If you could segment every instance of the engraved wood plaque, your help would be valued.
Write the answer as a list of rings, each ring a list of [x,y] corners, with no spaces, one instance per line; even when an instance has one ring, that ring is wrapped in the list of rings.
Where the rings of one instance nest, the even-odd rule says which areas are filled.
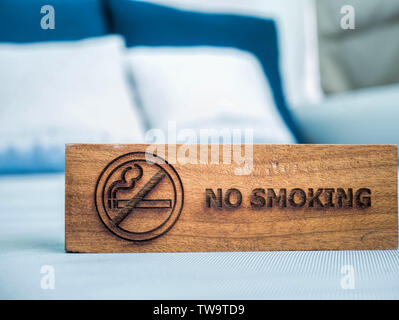
[[[308,250],[393,249],[398,246],[397,185],[397,147],[393,145],[254,145],[250,147],[241,146],[230,149],[222,145],[184,145],[170,146],[124,145],[71,144],[66,146],[65,191],[65,246],[67,252],[178,252],[223,251]],[[247,158],[239,157],[247,152]]]

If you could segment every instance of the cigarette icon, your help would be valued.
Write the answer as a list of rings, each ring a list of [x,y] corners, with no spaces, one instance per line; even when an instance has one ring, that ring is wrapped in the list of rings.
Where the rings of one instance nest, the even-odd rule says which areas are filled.
[[[168,209],[172,207],[172,200],[170,199],[143,199],[135,205],[134,208],[147,209]],[[131,199],[109,199],[115,206],[116,209],[120,209],[124,207],[124,203],[126,203]]]

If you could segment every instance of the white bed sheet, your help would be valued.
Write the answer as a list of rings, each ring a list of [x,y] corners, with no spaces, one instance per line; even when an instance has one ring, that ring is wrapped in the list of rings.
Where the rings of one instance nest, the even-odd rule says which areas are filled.
[[[0,299],[202,299],[361,299],[399,299],[399,250],[373,251],[345,251],[271,252],[134,254],[73,254],[64,252],[64,174],[41,175],[0,176]],[[55,272],[55,289],[41,289],[41,280],[43,276],[40,272],[42,265],[53,265]],[[355,289],[341,289],[341,267],[349,264],[354,268]]]

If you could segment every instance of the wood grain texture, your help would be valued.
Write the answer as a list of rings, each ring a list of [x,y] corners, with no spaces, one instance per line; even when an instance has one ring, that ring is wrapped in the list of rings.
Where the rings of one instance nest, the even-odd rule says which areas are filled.
[[[186,252],[211,251],[314,250],[381,249],[395,249],[398,244],[397,185],[397,148],[393,145],[253,145],[253,171],[248,175],[236,175],[234,169],[240,166],[235,164],[190,164],[172,163],[174,170],[164,164],[150,163],[140,160],[140,156],[121,156],[126,154],[147,151],[147,145],[115,145],[71,144],[66,146],[65,191],[65,241],[66,251],[73,252]],[[277,196],[281,189],[286,191],[286,201],[277,202],[267,197],[268,189],[273,189]],[[229,189],[238,189],[242,197],[241,205],[234,207],[238,200],[236,191],[230,191],[230,198],[225,200]],[[356,203],[356,192],[361,189],[370,189],[370,203],[367,207],[367,192],[359,192]],[[348,207],[350,188],[353,192],[352,207]],[[339,188],[345,191],[346,197],[337,198]],[[218,189],[222,189],[222,201],[218,203]],[[309,201],[321,189],[321,197]],[[298,189],[302,189],[306,199],[302,207],[302,194]],[[257,188],[260,198],[256,198],[253,193]],[[268,208],[268,200],[274,206]],[[196,146],[199,156],[202,151]],[[174,160],[166,155],[166,160]],[[218,155],[222,161],[222,152]]]

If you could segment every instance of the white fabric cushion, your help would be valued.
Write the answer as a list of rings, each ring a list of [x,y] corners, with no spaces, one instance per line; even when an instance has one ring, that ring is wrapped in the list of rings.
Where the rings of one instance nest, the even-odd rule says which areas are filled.
[[[122,49],[124,45],[122,38],[115,36],[105,37],[74,42],[62,42],[31,44],[0,44],[0,137],[0,152],[5,152],[11,148],[19,153],[28,153],[38,149],[64,154],[64,144],[69,142],[106,143],[114,143],[141,142],[143,134],[140,124],[140,117],[133,104],[133,100],[122,67]]]
[[[315,103],[321,101],[323,95],[320,82],[320,77],[317,32],[317,20],[316,15],[315,0],[247,0],[243,1],[221,0],[144,0],[147,2],[170,6],[186,10],[190,10],[211,13],[229,13],[255,16],[263,18],[270,18],[275,20],[277,24],[280,48],[281,64],[281,72],[284,89],[290,106],[300,106],[307,103]]]
[[[328,93],[336,93],[364,88],[394,84],[399,82],[399,18],[399,2],[388,0],[327,0],[318,2],[318,25],[320,36],[320,61],[323,89]],[[341,28],[340,20],[347,15],[341,13],[340,8],[345,5],[353,6],[355,17],[355,30],[347,30]]]
[[[320,104],[303,106],[294,111],[294,116],[302,131],[306,143],[339,144],[399,144],[399,132],[398,128],[399,110],[398,106],[399,96],[399,84],[362,89],[351,92],[334,94]]]
[[[142,104],[152,127],[166,130],[169,121],[176,122],[179,128],[229,128],[254,129],[258,142],[281,143],[289,143],[295,141],[275,106],[271,90],[259,62],[252,54],[235,49],[206,47],[182,48],[152,48],[140,47],[129,50],[127,60],[136,83]]]
[[[319,22],[319,30],[323,35],[336,36],[339,34],[349,33],[347,30],[342,28],[340,22],[344,14],[341,13],[341,8],[347,5],[353,6],[355,13],[355,25],[356,29],[366,29],[369,27],[381,24],[385,25],[388,22],[396,19],[399,13],[399,2],[392,0],[328,0],[319,2],[319,14],[321,14]]]

